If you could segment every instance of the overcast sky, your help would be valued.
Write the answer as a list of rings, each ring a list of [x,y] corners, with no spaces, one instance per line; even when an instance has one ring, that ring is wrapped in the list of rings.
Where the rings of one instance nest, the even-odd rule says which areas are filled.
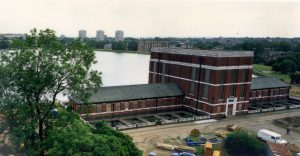
[[[295,0],[291,1],[252,0],[228,0],[224,2],[226,0],[0,0],[0,33],[28,33],[31,28],[50,28],[56,30],[57,35],[78,36],[78,30],[83,29],[87,30],[87,35],[91,37],[95,36],[95,30],[104,30],[108,36],[113,36],[115,30],[119,29],[124,30],[125,36],[140,37],[150,37],[154,36],[165,37],[216,37],[220,36],[227,37],[243,37],[247,36],[252,37],[300,37],[300,1]]]

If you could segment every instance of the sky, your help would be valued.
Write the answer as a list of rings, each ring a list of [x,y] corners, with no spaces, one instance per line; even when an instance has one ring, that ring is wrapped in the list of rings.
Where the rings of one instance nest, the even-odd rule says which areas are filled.
[[[87,37],[95,37],[97,30],[104,30],[106,35],[113,36],[116,30],[123,30],[126,37],[219,37],[300,37],[300,0],[294,0],[290,1],[286,0],[0,0],[0,33],[27,33],[33,28],[43,29],[48,28],[56,30],[58,36],[62,34],[71,37],[77,37],[80,29],[87,30]]]

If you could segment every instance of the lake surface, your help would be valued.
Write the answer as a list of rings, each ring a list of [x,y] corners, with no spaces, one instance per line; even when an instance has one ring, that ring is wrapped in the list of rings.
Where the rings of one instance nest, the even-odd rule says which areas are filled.
[[[96,57],[97,63],[92,66],[92,69],[102,72],[102,80],[103,86],[113,86],[122,85],[143,84],[148,83],[149,64],[150,56],[151,55],[138,54],[124,53],[106,52],[100,51],[96,51]]]
[[[103,86],[110,86],[127,85],[140,84],[144,84],[148,83],[149,64],[150,56],[151,55],[138,54],[124,53],[120,53],[100,51],[96,51],[96,57],[97,63],[93,65],[92,64],[92,69],[102,72],[102,76],[101,74]],[[68,97],[61,94],[59,94],[57,98],[58,100],[63,101],[68,101]]]

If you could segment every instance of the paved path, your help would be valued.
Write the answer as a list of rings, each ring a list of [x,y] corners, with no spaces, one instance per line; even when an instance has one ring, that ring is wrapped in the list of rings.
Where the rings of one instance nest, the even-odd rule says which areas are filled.
[[[289,110],[274,112],[263,113],[257,114],[238,116],[233,117],[225,119],[215,122],[203,124],[198,124],[194,122],[165,125],[135,129],[128,130],[122,131],[133,137],[134,141],[141,150],[144,150],[144,155],[154,149],[155,143],[161,142],[167,138],[173,137],[174,138],[179,137],[183,137],[188,135],[192,129],[197,128],[201,131],[210,131],[224,128],[225,127],[230,124],[235,124],[246,129],[256,134],[257,130],[265,128],[279,133],[283,135],[283,138],[287,140],[291,143],[300,146],[300,134],[292,131],[290,135],[286,135],[286,130],[282,128],[276,126],[271,123],[275,119],[283,118],[285,117],[300,116],[300,109],[296,109],[294,110]]]

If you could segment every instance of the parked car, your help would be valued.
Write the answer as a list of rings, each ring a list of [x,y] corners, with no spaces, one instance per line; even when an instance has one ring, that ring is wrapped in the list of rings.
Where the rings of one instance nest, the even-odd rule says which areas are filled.
[[[272,131],[266,130],[267,129],[262,129],[257,132],[257,137],[265,141],[272,142],[280,144],[286,144],[287,142],[286,140],[282,139],[282,135],[279,134]]]

